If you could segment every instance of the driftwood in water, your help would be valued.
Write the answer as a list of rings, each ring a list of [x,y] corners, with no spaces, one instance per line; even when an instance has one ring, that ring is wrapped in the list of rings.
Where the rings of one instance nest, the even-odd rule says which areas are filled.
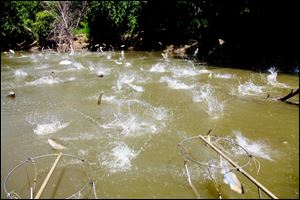
[[[273,100],[277,100],[287,103],[294,105],[298,105],[299,107],[299,102],[293,102],[287,101],[288,99],[298,94],[299,94],[299,88],[295,91],[293,91],[293,88],[290,93],[283,97],[279,98],[271,98],[269,93],[266,98],[268,99],[269,98]]]
[[[289,94],[283,97],[277,99],[277,100],[284,101],[285,101],[290,98],[296,95],[297,94],[299,94],[299,88],[295,91],[293,91],[293,88]]]

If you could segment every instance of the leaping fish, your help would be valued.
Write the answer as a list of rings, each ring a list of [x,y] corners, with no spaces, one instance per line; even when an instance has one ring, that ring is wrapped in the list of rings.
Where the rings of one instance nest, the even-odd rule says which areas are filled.
[[[240,194],[243,194],[244,192],[243,186],[242,185],[236,176],[233,172],[229,170],[228,166],[227,161],[223,160],[221,156],[220,157],[220,166],[223,167],[221,171],[221,172],[224,176],[224,183],[228,184],[232,190]]]
[[[66,149],[66,147],[58,143],[51,139],[48,139],[48,143],[50,144],[53,149],[59,150]]]

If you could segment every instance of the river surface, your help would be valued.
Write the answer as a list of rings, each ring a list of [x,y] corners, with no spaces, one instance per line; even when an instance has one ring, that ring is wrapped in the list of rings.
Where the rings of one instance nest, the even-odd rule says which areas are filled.
[[[72,55],[52,52],[44,53],[19,52],[1,54],[1,198],[7,198],[4,189],[4,181],[9,172],[17,165],[28,158],[48,154],[57,154],[61,151],[52,149],[47,140],[52,139],[65,146],[62,153],[80,156],[88,161],[88,166],[83,166],[72,159],[62,158],[52,178],[52,182],[48,184],[41,198],[63,198],[75,193],[88,180],[85,172],[90,173],[95,185],[97,198],[218,198],[217,186],[223,198],[259,198],[256,186],[235,170],[235,174],[243,184],[245,194],[239,194],[229,189],[228,185],[224,183],[222,174],[217,167],[212,167],[209,174],[206,167],[188,160],[187,164],[191,180],[197,192],[189,185],[187,173],[184,163],[185,158],[177,144],[183,140],[200,134],[205,135],[211,129],[210,135],[229,139],[240,145],[260,163],[249,163],[243,168],[278,198],[299,198],[299,106],[273,100],[299,87],[299,75],[277,73],[276,69],[270,67],[269,72],[261,73],[248,70],[214,67],[182,59],[169,58],[158,52],[144,52],[126,51],[85,53]],[[187,141],[186,148],[200,162],[219,163],[218,157],[208,146],[198,139]],[[16,172],[7,183],[8,192],[14,191],[22,197],[30,198],[28,177],[25,172]],[[56,156],[38,159],[40,163],[37,189],[45,178]],[[245,153],[233,151],[229,156],[241,165],[247,157]],[[80,195],[90,198],[94,197],[91,190]],[[17,96],[13,99],[6,97],[13,90]],[[33,167],[28,164],[27,174],[32,174]],[[289,100],[298,103],[299,94]],[[102,92],[101,102],[97,102]],[[265,199],[269,196],[262,194]],[[215,181],[211,181],[211,174]]]

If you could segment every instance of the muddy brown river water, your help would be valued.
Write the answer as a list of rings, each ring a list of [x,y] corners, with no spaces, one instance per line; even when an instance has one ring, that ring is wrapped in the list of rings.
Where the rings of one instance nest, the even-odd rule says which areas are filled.
[[[85,158],[88,162],[87,166],[73,159],[63,157],[41,198],[65,198],[75,193],[90,177],[94,180],[97,198],[218,198],[216,187],[217,183],[223,198],[258,198],[257,187],[235,170],[235,173],[244,186],[244,195],[230,190],[218,168],[211,168],[211,174],[216,182],[212,181],[206,167],[189,162],[189,171],[191,180],[198,192],[198,197],[189,184],[184,164],[184,158],[177,144],[183,140],[200,134],[204,135],[212,128],[211,135],[229,139],[240,145],[260,163],[259,174],[256,176],[258,165],[252,162],[243,168],[279,198],[299,198],[299,107],[271,99],[282,96],[299,87],[299,75],[277,73],[276,68],[270,68],[265,74],[247,70],[215,67],[183,59],[165,58],[158,52],[113,52],[95,53],[89,52],[80,54],[32,53],[19,51],[14,54],[1,52],[1,198],[7,198],[4,189],[5,178],[14,167],[28,158],[48,154],[58,154],[60,150],[53,150],[46,139],[53,139],[67,148],[61,152]],[[30,198],[30,182],[34,169],[29,163],[27,168],[13,174],[6,184],[8,192],[14,191],[22,197]],[[218,165],[219,159],[199,139],[187,144],[195,159],[204,162],[211,161]],[[39,159],[36,193],[54,161],[56,156],[52,156]],[[242,166],[246,156],[238,151],[232,151],[230,156]],[[93,188],[89,185],[78,197],[94,198]],[[10,91],[15,91],[16,99],[6,98]],[[100,93],[103,93],[100,105],[97,104]],[[299,94],[290,101],[299,102]],[[272,98],[266,99],[267,93]]]

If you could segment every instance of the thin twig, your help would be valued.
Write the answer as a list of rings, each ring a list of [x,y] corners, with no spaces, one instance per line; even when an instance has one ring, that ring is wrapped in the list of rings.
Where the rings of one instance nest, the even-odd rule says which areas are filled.
[[[196,189],[192,183],[189,172],[187,165],[187,161],[185,159],[184,162],[185,167],[188,180],[188,182],[196,196],[197,196],[198,199],[200,199],[200,196]]]

